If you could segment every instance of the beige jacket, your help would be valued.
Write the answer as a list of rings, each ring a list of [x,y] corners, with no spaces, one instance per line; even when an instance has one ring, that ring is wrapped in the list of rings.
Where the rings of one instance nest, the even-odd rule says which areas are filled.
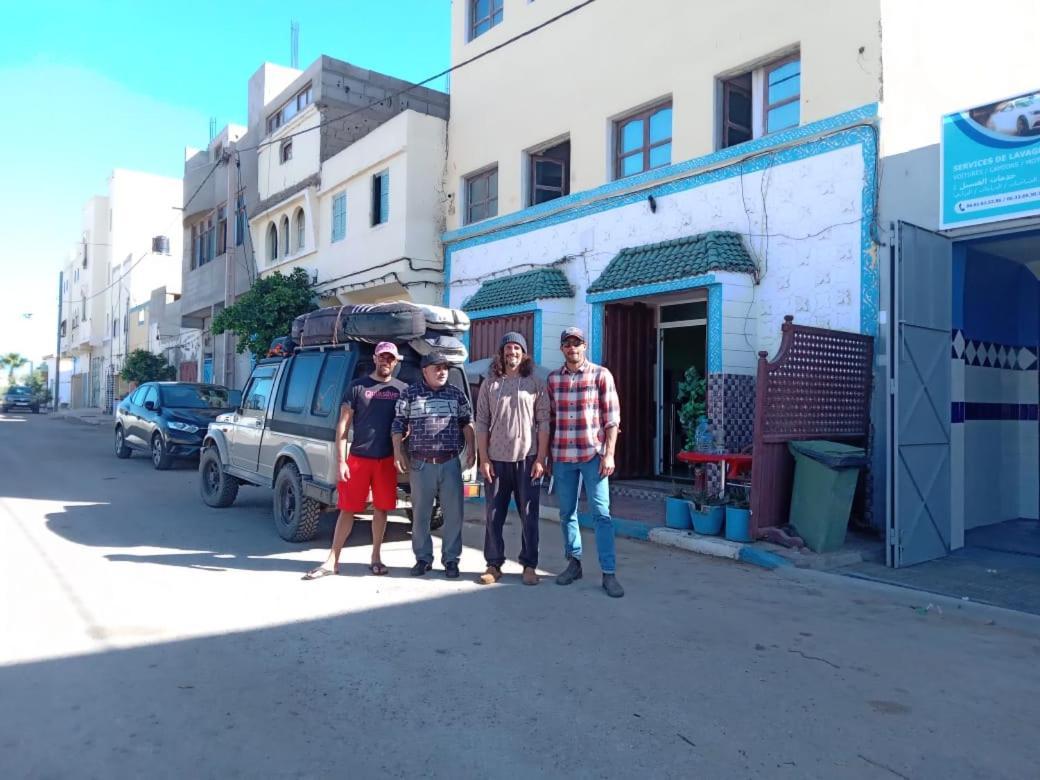
[[[517,462],[537,453],[537,432],[550,430],[550,403],[544,382],[532,375],[527,377],[488,377],[481,386],[476,406],[475,425],[477,433],[489,433],[488,455],[492,461]]]

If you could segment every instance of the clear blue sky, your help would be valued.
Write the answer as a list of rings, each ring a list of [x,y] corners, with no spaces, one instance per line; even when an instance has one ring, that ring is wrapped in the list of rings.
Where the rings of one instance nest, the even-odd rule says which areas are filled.
[[[0,31],[0,215],[0,353],[16,351],[35,361],[55,348],[58,274],[65,256],[78,237],[81,206],[89,196],[104,193],[108,173],[116,166],[181,177],[184,147],[206,145],[210,117],[216,117],[218,128],[230,122],[246,124],[247,79],[264,60],[290,65],[290,21],[295,18],[300,24],[299,60],[302,68],[323,54],[416,82],[448,67],[450,56],[450,0],[347,0],[294,3],[258,1],[153,3],[76,1],[19,3],[9,0],[0,4],[5,16]]]

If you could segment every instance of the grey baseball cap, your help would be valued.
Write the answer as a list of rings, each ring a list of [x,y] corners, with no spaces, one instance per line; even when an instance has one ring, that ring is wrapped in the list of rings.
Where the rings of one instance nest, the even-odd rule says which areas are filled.
[[[568,338],[577,338],[583,343],[587,343],[583,332],[580,328],[571,326],[562,331],[560,339],[561,346]]]

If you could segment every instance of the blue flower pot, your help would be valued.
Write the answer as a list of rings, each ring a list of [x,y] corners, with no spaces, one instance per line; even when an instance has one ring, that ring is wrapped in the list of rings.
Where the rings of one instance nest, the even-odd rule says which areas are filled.
[[[695,533],[702,535],[717,535],[721,532],[725,519],[725,510],[723,506],[713,506],[705,505],[698,510],[697,505],[691,502],[689,506],[689,513]]]
[[[686,500],[678,498],[666,498],[666,506],[665,523],[667,527],[680,530],[685,530],[690,528],[690,519],[688,505]]]
[[[750,510],[727,506],[725,510],[725,539],[737,542],[752,542],[750,528]]]

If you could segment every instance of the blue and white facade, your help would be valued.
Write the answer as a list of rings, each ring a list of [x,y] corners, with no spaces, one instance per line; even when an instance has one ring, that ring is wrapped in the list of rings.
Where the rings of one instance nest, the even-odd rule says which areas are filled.
[[[784,316],[790,314],[801,324],[874,334],[878,324],[879,278],[873,231],[876,195],[876,106],[869,105],[821,121],[777,133],[701,157],[680,162],[445,234],[446,304],[461,307],[487,277],[558,264],[575,290],[574,298],[524,304],[523,309],[536,311],[541,333],[533,350],[538,361],[553,367],[559,360],[560,327],[573,323],[586,330],[592,360],[601,360],[605,349],[604,308],[614,302],[638,301],[655,308],[690,301],[706,301],[706,368],[709,378],[709,412],[730,447],[750,443],[757,352],[777,350]],[[622,249],[710,232],[729,231],[739,234],[758,268],[758,276],[722,271],[591,294],[585,292]],[[519,312],[520,308],[494,313],[500,316]]]

